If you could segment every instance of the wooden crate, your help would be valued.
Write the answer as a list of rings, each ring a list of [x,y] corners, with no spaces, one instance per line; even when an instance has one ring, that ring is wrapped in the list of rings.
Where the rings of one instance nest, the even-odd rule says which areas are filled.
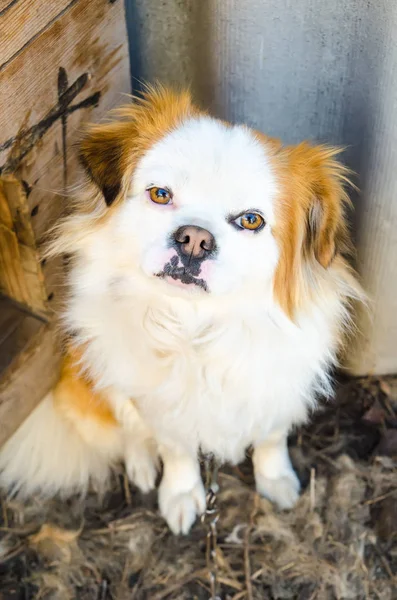
[[[53,384],[58,374],[60,351],[54,325],[54,315],[62,295],[63,259],[40,261],[40,247],[49,228],[68,208],[67,188],[75,181],[78,166],[73,145],[84,123],[91,120],[98,121],[108,109],[124,101],[123,93],[130,92],[130,76],[124,5],[123,0],[0,0],[0,295],[0,444],[5,441]]]

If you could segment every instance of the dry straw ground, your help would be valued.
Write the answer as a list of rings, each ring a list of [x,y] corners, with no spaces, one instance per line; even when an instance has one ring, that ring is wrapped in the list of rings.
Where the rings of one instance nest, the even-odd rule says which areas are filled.
[[[340,381],[336,401],[324,407],[308,426],[297,432],[291,441],[291,452],[305,491],[294,511],[279,512],[254,492],[250,460],[237,469],[225,468],[220,474],[218,541],[217,563],[221,598],[237,600],[297,600],[372,599],[391,600],[397,598],[397,379],[388,378]],[[188,537],[174,538],[156,512],[155,494],[144,497],[128,486],[121,470],[115,477],[110,491],[101,499],[92,493],[83,503],[77,497],[67,502],[31,500],[27,505],[2,498],[0,522],[0,600],[50,599],[115,600],[209,599],[209,581],[205,557],[205,530],[199,522]]]

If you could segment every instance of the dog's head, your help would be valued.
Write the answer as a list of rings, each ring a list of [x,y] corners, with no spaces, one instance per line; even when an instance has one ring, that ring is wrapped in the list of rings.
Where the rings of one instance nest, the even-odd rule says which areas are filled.
[[[103,219],[111,240],[108,251],[115,253],[123,264],[123,277],[142,278],[162,294],[202,297],[226,297],[231,294],[267,294],[274,298],[291,319],[307,286],[313,285],[314,274],[328,270],[338,254],[346,233],[343,210],[347,198],[343,188],[347,171],[333,158],[338,152],[331,148],[306,144],[284,148],[277,142],[243,125],[232,125],[211,117],[193,106],[188,92],[179,94],[159,88],[149,90],[143,99],[120,109],[114,121],[90,127],[80,146],[80,159],[93,184],[100,192],[103,206],[108,205]]]

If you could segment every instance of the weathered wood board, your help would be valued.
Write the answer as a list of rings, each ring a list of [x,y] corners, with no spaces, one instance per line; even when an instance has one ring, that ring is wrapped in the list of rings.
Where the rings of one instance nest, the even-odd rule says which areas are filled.
[[[0,446],[7,440],[56,382],[59,375],[59,357],[60,353],[59,342],[53,328],[48,325],[34,323],[33,321],[26,322],[20,321],[18,337],[19,341],[29,327],[31,336],[26,335],[25,343],[14,360],[9,364],[6,377],[2,377],[0,381]]]
[[[64,264],[63,259],[43,261],[33,264],[27,247],[41,246],[48,230],[68,208],[69,188],[77,180],[78,170],[74,145],[86,121],[98,121],[111,108],[126,100],[125,94],[130,91],[130,80],[128,48],[123,0],[0,0],[0,177],[11,175],[21,180],[27,199],[27,215],[30,222],[35,245],[19,247],[19,257],[33,278],[29,288],[37,281],[35,268],[44,275],[45,290],[44,303],[46,309],[54,310],[62,299]],[[11,419],[14,425],[0,428],[0,444],[9,435],[33,407],[53,382],[53,377],[47,373],[37,386],[37,371],[26,365],[26,360],[37,360],[36,346],[42,337],[47,345],[53,342],[55,354],[56,343],[52,328],[49,335],[44,325],[27,344],[29,348],[28,358],[20,364],[18,355],[7,368],[0,382],[0,420]],[[0,206],[0,219],[3,235],[18,241],[15,225],[4,206]],[[28,389],[38,389],[40,394],[29,394],[29,400],[23,396]],[[18,416],[7,417],[15,410]],[[15,299],[16,294],[6,293]]]
[[[25,190],[22,184],[12,176],[0,177],[0,293],[18,302],[39,315],[46,316],[46,292],[43,275],[36,246],[35,239],[28,208],[28,204]]]
[[[20,50],[31,41],[33,37],[37,36],[57,18],[58,18],[60,13],[70,5],[70,0],[38,0],[34,1],[30,0],[17,0],[16,2],[8,1],[4,7],[0,4],[0,38],[2,41],[2,64],[11,61],[16,52]]]
[[[75,179],[77,166],[72,146],[81,127],[88,120],[98,120],[107,110],[123,101],[123,92],[129,92],[130,86],[128,51],[124,18],[124,8],[122,0],[111,3],[107,0],[71,1],[69,7],[38,36],[20,50],[16,50],[12,61],[4,62],[1,47],[0,86],[0,106],[4,107],[0,115],[0,172],[11,171],[24,181],[29,194],[29,205],[32,212],[32,223],[37,239],[41,240],[50,225],[56,221],[67,205],[65,192]],[[49,281],[53,281],[52,264],[48,262],[44,268],[44,274]],[[42,4],[39,0],[31,0],[30,4]],[[48,294],[56,294],[56,289],[48,289]]]
[[[25,311],[6,297],[0,296],[0,373],[9,367],[17,356],[22,352],[31,338],[37,334],[44,324],[43,321],[32,314]]]

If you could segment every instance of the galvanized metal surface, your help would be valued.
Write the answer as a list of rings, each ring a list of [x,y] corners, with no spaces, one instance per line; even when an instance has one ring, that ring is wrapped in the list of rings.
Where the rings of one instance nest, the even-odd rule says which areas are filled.
[[[397,39],[397,3],[393,0],[336,0],[332,1],[306,0],[204,0],[127,0],[127,16],[130,32],[132,71],[135,89],[139,79],[184,85],[190,84],[195,96],[218,115],[233,121],[243,121],[290,143],[310,139],[348,146],[344,161],[357,172],[361,194],[354,198],[356,209],[354,220],[358,253],[358,266],[365,287],[372,299],[372,318],[360,321],[363,335],[350,352],[351,369],[356,373],[384,373],[397,371]]]

